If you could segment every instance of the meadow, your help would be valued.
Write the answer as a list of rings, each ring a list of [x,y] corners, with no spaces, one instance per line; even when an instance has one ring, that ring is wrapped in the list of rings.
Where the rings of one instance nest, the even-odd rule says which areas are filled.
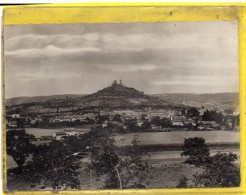
[[[121,146],[128,145],[131,143],[134,138],[134,137],[138,140],[138,144],[141,145],[158,145],[162,144],[169,145],[175,144],[180,145],[178,144],[183,144],[185,138],[194,137],[201,137],[205,139],[207,144],[239,144],[240,140],[240,133],[235,131],[216,130],[218,131],[184,131],[162,132],[153,132],[131,133],[119,135],[118,134],[115,138],[117,145]]]

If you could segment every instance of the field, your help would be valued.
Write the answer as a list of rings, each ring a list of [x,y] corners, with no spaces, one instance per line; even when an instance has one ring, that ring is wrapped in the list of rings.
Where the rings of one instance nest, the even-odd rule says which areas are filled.
[[[206,141],[207,144],[239,144],[240,140],[240,134],[239,132],[218,130],[220,131],[186,131],[164,132],[154,132],[132,133],[120,135],[118,135],[115,137],[117,145],[121,146],[128,145],[131,143],[135,136],[138,141],[139,145],[162,145],[160,144],[167,145],[178,144],[183,144],[185,138],[194,137],[203,137]]]
[[[34,128],[27,128],[25,129],[28,134],[33,134],[36,138],[40,138],[42,136],[51,136],[54,134],[52,133],[59,132],[65,132],[63,131],[67,128],[55,129],[50,129]],[[85,130],[85,132],[89,132],[87,131]],[[78,129],[80,129],[79,127]]]
[[[151,132],[133,133],[129,133],[120,135],[116,135],[115,137],[117,145],[122,146],[131,144],[132,140],[136,137],[138,141],[139,145],[149,145],[168,144],[166,145],[173,144],[181,144],[183,143],[185,138],[194,137],[203,137],[206,141],[207,144],[213,144],[217,143],[224,144],[230,143],[228,144],[238,144],[240,141],[240,132],[220,130],[216,131],[184,131],[162,132]],[[26,128],[26,132],[29,134],[33,134],[35,137],[39,138],[42,136],[48,135],[52,135],[56,132],[60,132],[65,130],[65,128],[59,129],[50,129],[30,128]]]
[[[237,148],[239,151],[240,136],[240,132],[232,131],[219,130],[215,131],[183,131],[161,132],[149,132],[131,133],[116,135],[115,136],[116,145],[123,146],[130,145],[134,138],[136,138],[140,146],[149,150],[146,151],[155,151],[160,150],[158,151],[169,150],[180,150],[184,142],[184,138],[195,137],[201,137],[205,139],[207,144],[214,148],[220,148],[218,149],[227,148]],[[40,138],[41,136],[45,136],[49,135],[51,136],[56,132],[61,132],[65,130],[64,128],[56,129],[50,129],[30,128],[26,128],[26,132],[29,134],[33,134],[36,138]],[[40,140],[37,144],[41,144]],[[86,129],[85,132],[89,132]]]

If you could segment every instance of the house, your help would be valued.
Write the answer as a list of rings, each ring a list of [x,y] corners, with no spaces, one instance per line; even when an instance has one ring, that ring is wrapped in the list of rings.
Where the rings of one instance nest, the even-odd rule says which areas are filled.
[[[190,119],[186,119],[188,120],[184,123],[187,125],[195,127],[197,125],[195,121],[193,119],[189,118]]]
[[[76,135],[76,131],[73,129],[67,129],[65,130],[64,130],[68,136],[75,136]]]
[[[240,113],[239,107],[238,106],[235,110],[234,108],[232,115],[234,116],[238,116]]]
[[[151,118],[155,117],[159,117],[162,118],[168,115],[166,114],[168,113],[164,113],[166,112],[162,109],[160,110],[149,110],[148,116]]]
[[[14,169],[18,167],[18,165],[11,155],[7,155],[7,160],[6,158],[7,166],[7,170],[9,170]]]
[[[80,128],[85,132],[88,132],[93,128],[96,126],[94,125],[84,125]]]
[[[198,115],[203,116],[205,111],[207,111],[205,109],[201,109],[199,110],[198,110],[200,114]]]
[[[176,116],[171,116],[171,120],[172,126],[184,126],[185,121],[185,117],[184,116],[174,115]]]
[[[31,119],[30,122],[31,125],[35,125],[36,123],[40,122],[40,119],[36,119],[35,117],[35,119]]]
[[[141,127],[143,125],[143,121],[138,121],[137,124],[138,127]]]
[[[54,133],[53,134],[53,138],[57,140],[61,140],[68,135],[67,134],[66,132],[56,132]]]
[[[107,120],[103,122],[102,125],[103,128],[108,126],[108,121]]]
[[[60,118],[60,122],[71,122],[71,118],[68,116],[64,116],[61,120]]]
[[[52,120],[53,123],[57,123],[60,122],[60,119],[56,118]]]
[[[159,130],[163,127],[157,125],[151,124],[150,127],[152,130]]]
[[[87,132],[83,129],[76,129],[75,131],[75,135],[79,135],[84,134]]]
[[[71,122],[75,122],[80,120],[79,119],[75,117],[72,117],[71,120]]]
[[[12,114],[11,117],[14,118],[20,118],[20,114]]]
[[[114,127],[123,127],[123,124],[117,121],[111,121],[107,124],[109,124],[109,126]]]
[[[220,128],[220,124],[219,124],[214,121],[201,121],[200,124],[202,126],[206,129],[207,128],[212,128],[216,129]]]
[[[7,127],[14,128],[18,127],[17,126],[17,121],[7,121]]]
[[[89,119],[87,118],[94,120],[95,120],[95,114],[93,113],[89,113],[85,114],[81,117],[84,119]]]
[[[47,136],[49,135],[45,136],[41,136],[40,139],[41,141],[46,140],[52,140],[53,138],[53,136]]]

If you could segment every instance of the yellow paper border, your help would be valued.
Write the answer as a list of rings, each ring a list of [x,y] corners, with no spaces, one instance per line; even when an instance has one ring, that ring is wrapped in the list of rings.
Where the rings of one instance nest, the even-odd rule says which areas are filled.
[[[51,6],[30,7],[8,8],[4,9],[4,16],[3,21],[4,25],[27,24],[44,24],[42,23],[50,24],[54,23],[58,24],[63,23],[100,23],[133,22],[158,22],[165,21],[169,22],[174,21],[201,21],[208,20],[212,21],[229,20],[237,20],[238,8],[236,7],[195,7],[197,6],[186,8],[188,7],[176,7],[170,6],[166,7],[160,6],[126,6],[128,7],[120,6],[115,6],[111,7],[107,6],[97,7],[79,7],[73,6],[65,7],[61,6],[59,7],[55,7]]]
[[[246,82],[244,78],[246,77],[245,67],[246,63],[246,57],[245,53],[246,49],[246,3],[80,3],[78,4],[39,5],[19,6],[5,6],[3,12],[3,25],[39,24],[47,23],[45,24],[80,23],[100,23],[133,22],[160,22],[183,21],[210,21],[233,20],[237,20],[239,25],[239,53],[240,81],[240,141],[241,175],[241,183],[240,187],[232,188],[223,188],[167,189],[133,190],[108,190],[86,191],[59,191],[59,194],[107,194],[111,193],[124,194],[130,194],[134,193],[141,194],[221,194],[246,194],[246,141],[245,122],[246,106],[245,102],[246,98]],[[6,158],[5,141],[6,137],[5,133],[5,128],[3,125],[3,136],[4,178],[3,189],[5,188],[6,180]],[[51,191],[19,191],[14,194],[51,194]]]

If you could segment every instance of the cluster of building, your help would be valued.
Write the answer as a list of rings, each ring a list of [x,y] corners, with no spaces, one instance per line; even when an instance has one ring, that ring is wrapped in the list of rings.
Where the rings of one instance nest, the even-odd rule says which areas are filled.
[[[56,116],[50,119],[49,118],[49,123],[54,123],[71,122],[87,122],[89,120],[95,120],[96,115],[93,113],[85,113],[87,114],[77,115],[66,115]]]
[[[221,125],[214,121],[203,121],[202,117],[206,109],[197,110],[199,117],[187,117],[187,109],[154,109],[150,108],[139,109],[133,110],[109,110],[105,109],[99,110],[93,110],[93,112],[82,113],[78,113],[56,114],[49,116],[32,116],[24,117],[19,114],[14,114],[7,116],[7,128],[15,128],[19,127],[18,122],[27,127],[36,127],[35,124],[46,123],[45,127],[66,127],[66,125],[73,127],[80,125],[100,125],[103,127],[113,126],[114,127],[126,129],[128,128],[127,123],[130,121],[134,121],[138,127],[142,127],[146,122],[150,123],[150,130],[157,129],[162,129],[163,125],[158,125],[152,122],[156,118],[161,119],[165,119],[168,123],[167,127],[193,127],[198,130],[205,130],[220,129]],[[234,126],[233,122],[228,119],[227,123],[229,127]],[[76,132],[72,131],[70,133],[66,132],[67,135],[72,134],[76,134]],[[46,120],[43,118],[46,117]]]
[[[35,116],[23,116],[19,114],[10,114],[12,115],[7,115],[6,118],[6,124],[7,128],[11,128],[24,127],[28,127],[42,122],[42,118]]]
[[[76,129],[72,128],[66,128],[65,130],[61,131],[54,132],[52,135],[44,135],[39,138],[36,138],[36,139],[41,141],[50,140],[61,140],[65,138],[65,137],[72,136],[77,136],[88,132],[95,126],[93,125],[84,125],[83,128]]]

